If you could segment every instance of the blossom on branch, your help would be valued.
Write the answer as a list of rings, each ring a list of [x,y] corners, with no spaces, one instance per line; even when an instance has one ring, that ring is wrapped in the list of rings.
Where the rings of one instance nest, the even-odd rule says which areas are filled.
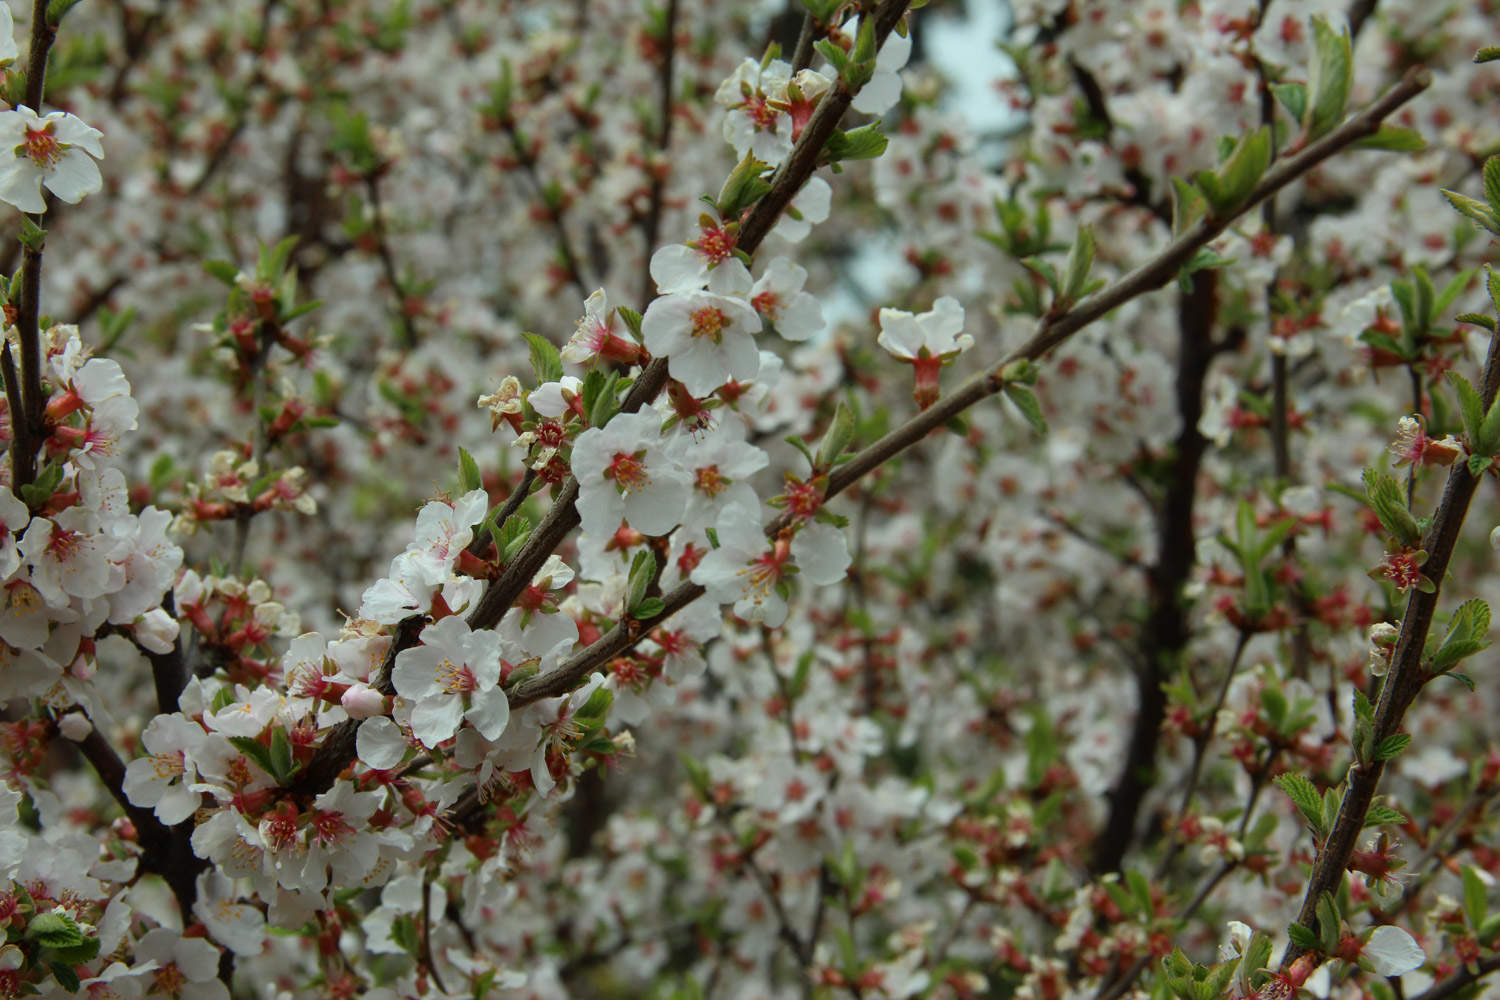
[[[103,158],[102,134],[68,112],[56,111],[40,117],[31,107],[22,105],[11,111],[0,112],[0,150],[12,149],[12,159],[6,161],[0,152],[0,199],[28,213],[42,213],[47,208],[41,192],[43,185],[64,202],[73,203],[102,188],[102,177],[94,159]]]
[[[641,413],[616,415],[604,428],[591,428],[579,436],[573,447],[572,468],[581,492],[576,505],[585,530],[596,537],[612,534],[623,517],[634,529],[648,535],[664,535],[679,523],[687,500],[688,477],[663,448],[659,416],[651,410]]]
[[[939,397],[939,374],[941,369],[973,345],[973,337],[962,333],[964,325],[964,310],[955,299],[944,295],[935,302],[932,310],[917,315],[889,308],[881,309],[879,315],[881,331],[877,342],[895,357],[912,365],[915,375],[914,397],[922,408],[929,406]]]

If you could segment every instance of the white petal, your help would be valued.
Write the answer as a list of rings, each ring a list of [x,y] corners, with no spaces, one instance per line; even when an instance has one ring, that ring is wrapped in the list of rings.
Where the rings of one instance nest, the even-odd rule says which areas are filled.
[[[44,178],[46,186],[60,199],[71,204],[76,203],[89,194],[99,191],[102,187],[102,177],[95,161],[86,154],[70,152],[64,155]]]
[[[842,581],[852,560],[843,532],[829,524],[815,523],[802,529],[793,540],[792,551],[802,578],[816,585],[825,586]]]
[[[10,204],[24,212],[33,213],[45,212],[45,203],[41,196],[41,174],[18,160],[15,165],[7,167],[0,174],[0,200]]]
[[[867,114],[880,114],[890,108],[899,100],[902,88],[900,78],[893,72],[877,71],[856,96],[852,103],[853,110]]]
[[[1382,925],[1373,932],[1362,950],[1362,957],[1370,959],[1371,965],[1376,974],[1387,977],[1397,976],[1418,969],[1427,959],[1420,945],[1406,931],[1391,925]]]
[[[413,734],[429,749],[452,737],[458,728],[463,710],[461,699],[457,695],[424,699],[413,708],[411,720]]]
[[[698,290],[705,286],[707,278],[707,268],[705,260],[692,249],[684,244],[673,244],[659,248],[653,255],[650,262],[650,272],[661,294]]]
[[[399,727],[388,716],[366,719],[360,726],[356,735],[356,750],[358,758],[368,766],[377,770],[389,770],[397,766],[404,757],[408,744]]]

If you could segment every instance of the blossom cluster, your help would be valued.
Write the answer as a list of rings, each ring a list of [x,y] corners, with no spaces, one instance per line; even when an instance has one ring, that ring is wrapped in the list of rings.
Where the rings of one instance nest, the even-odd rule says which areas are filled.
[[[1007,95],[1018,115],[999,155],[944,98],[961,66],[934,49],[945,17],[895,0],[795,4],[801,26],[756,57],[772,26],[748,4],[504,5],[479,0],[246,3],[158,11],[126,3],[91,37],[52,3],[25,58],[0,2],[0,68],[8,69],[0,198],[16,209],[21,245],[0,284],[7,326],[0,517],[0,995],[978,997],[1170,996],[1190,1000],[1317,996],[1452,995],[1499,965],[1490,804],[1500,787],[1485,668],[1490,552],[1449,499],[1458,487],[1492,489],[1500,441],[1484,357],[1500,297],[1484,266],[1500,229],[1500,158],[1487,161],[1498,77],[1469,50],[1488,27],[1481,11],[1393,2],[1346,20],[1332,3],[1017,3]],[[860,246],[893,248],[873,285]]]

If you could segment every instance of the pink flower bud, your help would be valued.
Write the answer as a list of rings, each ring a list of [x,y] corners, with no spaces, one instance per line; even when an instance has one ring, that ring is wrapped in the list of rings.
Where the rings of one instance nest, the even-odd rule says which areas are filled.
[[[341,697],[341,704],[350,717],[356,719],[364,719],[387,714],[389,710],[386,697],[376,690],[364,684],[356,684],[350,686]]]

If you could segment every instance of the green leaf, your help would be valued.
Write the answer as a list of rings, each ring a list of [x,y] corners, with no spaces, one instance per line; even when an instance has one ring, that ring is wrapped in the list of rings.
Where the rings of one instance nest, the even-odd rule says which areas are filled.
[[[1178,274],[1178,280],[1179,288],[1185,293],[1191,292],[1192,288],[1191,275],[1202,270],[1221,268],[1235,262],[1233,258],[1227,258],[1206,247],[1201,247],[1194,254],[1182,267]]]
[[[1354,709],[1354,731],[1352,735],[1352,743],[1356,758],[1363,764],[1370,763],[1374,753],[1373,739],[1374,717],[1374,710],[1368,698],[1361,689],[1356,688],[1353,693]]]
[[[81,981],[72,968],[60,961],[50,961],[49,968],[54,978],[63,989],[70,992],[77,992],[81,987]]]
[[[618,306],[615,311],[624,323],[637,343],[643,343],[642,323],[643,319],[642,314],[625,306]]]
[[[1282,83],[1272,84],[1270,88],[1273,94],[1292,117],[1300,123],[1305,118],[1307,107],[1307,86],[1300,83]]]
[[[1181,235],[1205,214],[1207,207],[1204,197],[1198,189],[1180,178],[1174,177],[1172,181],[1172,201],[1173,205],[1172,222],[1173,235]]]
[[[1398,810],[1382,805],[1375,805],[1370,808],[1367,814],[1363,825],[1367,827],[1388,825],[1403,826],[1407,820],[1406,816]]]
[[[98,954],[100,950],[100,940],[96,937],[87,937],[79,945],[50,949],[50,955],[56,962],[66,967],[81,964],[92,961]]]
[[[559,351],[547,339],[532,333],[522,333],[530,347],[530,362],[538,385],[559,380],[563,372],[562,364]]]
[[[1485,203],[1451,190],[1441,189],[1442,194],[1446,197],[1452,207],[1460,213],[1496,235],[1500,235],[1500,216]]]
[[[1477,478],[1483,475],[1492,465],[1495,461],[1492,457],[1480,455],[1470,455],[1466,462],[1467,467],[1471,475]]]
[[[1218,170],[1221,196],[1228,200],[1226,205],[1215,207],[1225,208],[1239,205],[1251,194],[1269,166],[1271,158],[1271,139],[1269,127],[1263,126],[1242,139],[1231,156]]]
[[[648,549],[643,548],[636,553],[629,571],[625,606],[628,613],[633,613],[633,609],[643,600],[652,581],[656,578],[657,564],[654,554]]]
[[[237,736],[228,736],[229,741],[241,754],[255,763],[268,775],[275,776],[276,772],[272,764],[269,748],[253,737]]]
[[[464,492],[470,492],[482,488],[482,478],[477,463],[469,453],[462,446],[458,447],[459,455],[459,482]]]
[[[1336,951],[1339,943],[1341,918],[1332,894],[1325,891],[1319,898],[1315,907],[1318,923],[1319,938],[1325,952],[1330,953]]]
[[[849,58],[842,48],[831,41],[825,39],[814,44],[814,48],[827,59],[834,69],[841,74],[849,62]]]
[[[1260,702],[1274,728],[1279,731],[1289,708],[1284,692],[1278,687],[1268,685],[1260,692]]]
[[[1453,678],[1466,686],[1471,693],[1477,691],[1477,686],[1473,678],[1461,672],[1451,670],[1445,672],[1442,676]]]
[[[1345,25],[1335,31],[1323,17],[1313,17],[1310,22],[1313,29],[1315,53],[1312,64],[1308,88],[1310,99],[1303,122],[1309,142],[1327,133],[1342,120],[1349,97],[1353,73],[1350,35]]]
[[[273,766],[271,773],[280,783],[284,783],[293,772],[294,764],[290,742],[283,727],[278,726],[271,731],[270,759]]]
[[[876,122],[845,131],[837,130],[829,137],[823,149],[822,163],[834,163],[878,158],[885,152],[889,140],[880,130],[880,122]]]
[[[1143,916],[1150,917],[1154,911],[1154,906],[1149,882],[1144,874],[1137,870],[1131,869],[1125,874],[1129,888],[1137,904],[1139,913]]]
[[[1483,600],[1476,598],[1464,603],[1454,612],[1442,645],[1433,656],[1432,669],[1437,672],[1444,671],[1489,646],[1486,636],[1490,625],[1490,610]]]
[[[1080,228],[1065,265],[1060,299],[1070,304],[1077,301],[1087,284],[1095,254],[1095,243],[1091,230],[1086,226]]]
[[[1406,346],[1389,335],[1375,330],[1371,329],[1360,332],[1358,339],[1362,342],[1375,349],[1395,356],[1405,361],[1410,361],[1414,360],[1413,356]]]
[[[86,938],[73,919],[65,914],[50,911],[34,915],[26,926],[25,939],[46,948],[60,948],[76,946],[82,944]]]
[[[210,260],[205,262],[203,266],[206,273],[232,288],[236,286],[236,280],[239,272],[237,267],[228,261],[220,260]]]
[[[815,469],[830,469],[853,441],[855,431],[853,415],[846,403],[841,400],[818,448]]]
[[[1470,444],[1478,450],[1479,431],[1483,421],[1483,410],[1481,397],[1468,381],[1459,373],[1450,369],[1445,375],[1457,394],[1461,416]]]
[[[1203,983],[1208,1000],[1219,1000],[1226,992],[1238,969],[1238,962],[1223,962],[1211,967],[1206,978]]]
[[[1047,432],[1047,424],[1037,397],[1029,388],[1015,383],[1007,383],[1004,388],[1005,395],[1016,406],[1038,434],[1044,436]]]
[[[828,25],[844,0],[801,0],[802,5],[807,9],[820,24]]]
[[[1464,911],[1471,928],[1479,928],[1484,922],[1487,911],[1487,888],[1473,865],[1464,865],[1461,871],[1464,894]]]
[[[585,412],[590,427],[601,427],[608,423],[619,410],[618,394],[621,387],[625,384],[617,373],[612,372],[604,378],[593,401],[586,406]]]
[[[1312,827],[1321,833],[1322,829],[1322,798],[1318,793],[1315,786],[1305,777],[1294,772],[1286,772],[1276,778],[1275,782],[1288,796]]]
[[[1483,168],[1483,188],[1491,211],[1500,216],[1500,155],[1488,157]]]
[[[1438,314],[1444,313],[1470,283],[1477,272],[1474,268],[1458,272],[1451,278],[1438,295],[1434,303],[1434,312]]]
[[[1487,455],[1495,455],[1500,449],[1500,395],[1490,407],[1480,425],[1478,437],[1474,443],[1476,453]]]
[[[1390,736],[1381,741],[1376,747],[1374,756],[1377,761],[1389,760],[1399,755],[1411,742],[1411,735],[1404,733],[1398,733]]]
[[[1473,63],[1484,63],[1497,60],[1500,60],[1500,46],[1487,46],[1479,49],[1473,58]]]
[[[1363,477],[1370,506],[1386,530],[1401,544],[1409,547],[1417,545],[1421,539],[1421,530],[1415,518],[1407,508],[1404,493],[1394,477],[1371,469],[1366,469]]]
[[[322,300],[309,300],[286,310],[281,314],[280,319],[282,323],[289,323],[322,307]]]
[[[1310,929],[1300,924],[1294,923],[1288,926],[1288,938],[1293,945],[1306,951],[1321,952],[1321,945],[1316,933]]]
[[[806,460],[810,469],[816,468],[816,459],[807,443],[800,437],[793,435],[783,439],[790,444],[800,452]]]
[[[763,176],[772,166],[748,154],[734,169],[726,179],[716,200],[715,207],[721,219],[728,220],[738,219],[745,210],[771,189],[769,183]]]
[[[1414,129],[1383,124],[1375,133],[1351,144],[1356,148],[1371,149],[1398,152],[1416,152],[1426,148],[1426,142],[1422,135]]]
[[[1041,277],[1055,296],[1059,294],[1060,286],[1056,271],[1050,263],[1039,257],[1029,257],[1020,260],[1019,263]]]
[[[660,616],[665,609],[665,602],[658,598],[646,598],[638,603],[631,612],[631,616],[638,620],[651,620]]]

